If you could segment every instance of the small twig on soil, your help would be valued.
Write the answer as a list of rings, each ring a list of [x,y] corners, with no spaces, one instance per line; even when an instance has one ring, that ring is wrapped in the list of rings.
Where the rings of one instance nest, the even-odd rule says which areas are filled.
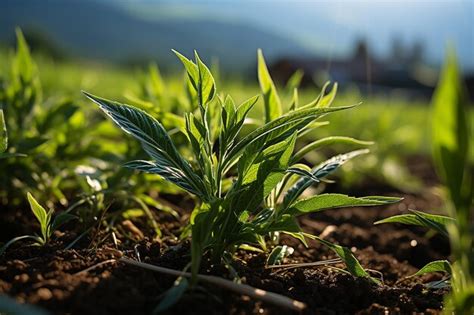
[[[333,259],[332,259],[321,261],[306,263],[285,264],[283,265],[271,265],[264,267],[267,269],[282,268],[286,270],[287,269],[318,266],[341,263],[342,261],[341,259],[337,258]]]
[[[72,275],[75,276],[79,275],[85,273],[86,273],[92,270],[101,266],[110,263],[118,261],[115,259],[108,259],[110,260],[103,261],[97,264],[87,268]]]
[[[307,307],[305,303],[289,298],[285,296],[249,286],[249,285],[235,283],[231,281],[215,276],[201,275],[197,275],[197,279],[211,283],[232,291],[258,299],[279,306],[291,309],[297,311],[301,311]],[[118,260],[121,262],[150,270],[176,276],[191,277],[191,273],[184,272],[172,269],[157,266],[140,262],[125,257]]]
[[[366,270],[377,274],[380,276],[380,280],[383,284],[384,282],[384,278],[383,273],[377,270],[371,269],[366,269]]]

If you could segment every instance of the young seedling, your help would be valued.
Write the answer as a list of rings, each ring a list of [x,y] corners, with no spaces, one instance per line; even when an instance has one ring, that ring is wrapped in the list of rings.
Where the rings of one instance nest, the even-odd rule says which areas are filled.
[[[0,256],[6,251],[9,246],[16,242],[21,240],[28,239],[33,240],[35,245],[42,246],[46,245],[50,240],[55,230],[67,222],[77,217],[74,216],[66,212],[63,212],[53,217],[53,210],[46,211],[36,200],[29,192],[27,197],[32,211],[40,225],[41,235],[27,235],[21,236],[14,238],[5,244],[0,250]]]
[[[448,56],[437,88],[433,100],[432,134],[433,150],[433,156],[437,172],[447,188],[447,201],[445,205],[449,216],[432,215],[417,211],[412,211],[412,214],[397,215],[375,223],[385,223],[392,222],[422,226],[432,229],[449,239],[454,260],[451,264],[447,261],[438,261],[430,262],[414,275],[418,275],[430,272],[445,272],[451,276],[452,291],[446,300],[445,306],[446,312],[458,314],[474,314],[474,239],[473,234],[474,206],[473,202],[474,188],[473,165],[469,158],[470,143],[469,136],[468,103],[464,89],[461,82],[455,54],[451,51]]]
[[[276,89],[265,65],[263,54],[259,50],[258,59],[258,74],[263,96],[265,112],[265,123],[244,136],[241,131],[249,112],[257,102],[258,97],[253,97],[237,106],[230,96],[217,95],[215,82],[210,71],[196,53],[194,62],[175,51],[185,68],[196,105],[196,111],[185,113],[185,134],[189,141],[193,157],[187,159],[178,150],[167,131],[159,121],[142,110],[135,107],[104,99],[85,92],[86,96],[98,105],[120,128],[140,141],[151,160],[131,161],[124,166],[158,175],[198,198],[198,202],[190,218],[190,224],[187,230],[191,237],[192,274],[197,275],[202,258],[206,253],[216,262],[233,253],[241,246],[259,247],[263,252],[268,250],[268,241],[281,233],[289,234],[306,244],[306,237],[316,239],[328,246],[344,261],[352,275],[370,277],[348,249],[303,232],[298,224],[297,217],[308,213],[353,206],[377,206],[399,201],[398,198],[372,196],[356,198],[341,194],[323,194],[299,199],[305,190],[315,183],[319,183],[348,160],[367,152],[367,150],[359,150],[333,157],[312,168],[300,162],[309,150],[305,148],[295,152],[295,142],[306,133],[320,126],[317,120],[330,113],[348,109],[354,106],[330,107],[336,91],[334,87],[327,95],[322,94],[314,101],[302,107],[295,100],[289,111],[284,112]],[[318,143],[310,148],[317,149]]]

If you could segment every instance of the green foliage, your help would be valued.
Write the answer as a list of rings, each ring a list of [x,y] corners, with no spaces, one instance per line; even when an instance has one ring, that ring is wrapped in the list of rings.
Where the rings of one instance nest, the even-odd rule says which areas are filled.
[[[469,142],[468,109],[468,100],[459,72],[456,58],[454,53],[450,52],[447,57],[446,63],[443,70],[440,81],[433,98],[432,130],[433,148],[433,154],[437,171],[449,190],[451,200],[456,208],[470,208],[472,201],[472,185],[471,178],[473,169],[469,162]],[[468,220],[469,214],[467,210],[461,210],[458,215],[464,216],[463,220]]]
[[[278,265],[282,263],[284,259],[285,258],[290,255],[294,252],[293,248],[286,245],[281,245],[283,246],[277,246],[272,250],[267,259],[267,260],[266,264],[271,266],[272,265]]]
[[[436,260],[438,261],[434,261],[430,262],[423,267],[414,274],[413,276],[419,276],[427,273],[440,272],[447,273],[445,274],[451,275],[452,271],[452,268],[450,263],[446,260]]]
[[[29,192],[27,198],[33,213],[40,225],[41,235],[28,235],[17,237],[11,240],[4,245],[0,250],[0,256],[4,253],[9,246],[18,241],[25,239],[29,239],[33,240],[35,244],[43,246],[49,242],[55,230],[67,222],[76,218],[77,217],[67,212],[63,212],[53,217],[54,212],[51,208],[48,212],[36,200]]]
[[[258,49],[258,77],[260,85],[264,99],[265,111],[265,122],[269,122],[281,116],[282,114],[282,105],[275,86],[267,68],[262,51]],[[297,82],[293,82],[290,84],[294,84]],[[296,78],[291,81],[296,81]]]
[[[182,296],[185,292],[189,286],[189,283],[187,279],[183,277],[179,277],[171,288],[165,292],[163,298],[158,305],[153,311],[153,314],[157,314],[165,311],[176,303]]]
[[[473,313],[474,309],[474,266],[473,213],[474,206],[473,201],[473,166],[469,158],[469,135],[467,99],[460,77],[455,54],[449,51],[433,100],[432,130],[433,156],[437,172],[445,184],[449,194],[448,201],[445,206],[451,216],[432,215],[417,211],[413,211],[409,214],[398,215],[376,222],[376,224],[393,222],[426,227],[434,230],[446,237],[450,240],[454,261],[451,265],[448,261],[438,261],[430,262],[414,275],[420,275],[428,272],[441,271],[448,273],[451,277],[452,292],[446,300],[445,311],[463,314]]]
[[[432,134],[433,140],[433,154],[436,168],[448,190],[451,203],[446,205],[452,217],[457,220],[447,225],[453,254],[455,261],[453,265],[452,293],[448,299],[448,309],[452,308],[457,314],[474,312],[474,238],[472,232],[474,228],[472,224],[474,217],[473,211],[474,207],[473,201],[474,183],[474,168],[469,158],[469,151],[473,141],[469,141],[468,104],[466,93],[459,72],[457,62],[454,52],[449,51],[446,60],[433,100]]]
[[[43,99],[38,70],[32,58],[27,44],[20,30],[17,30],[17,48],[10,65],[10,72],[4,77],[0,77],[0,153],[0,172],[3,176],[0,180],[0,204],[12,207],[17,206],[24,200],[22,197],[26,189],[36,192],[41,191],[43,196],[52,201],[59,200],[63,203],[67,201],[60,185],[65,183],[63,174],[59,176],[66,164],[74,162],[88,154],[87,141],[84,137],[85,128],[80,123],[86,121],[82,113],[77,112],[78,106],[74,104],[67,98],[63,98],[58,96],[53,99]]]
[[[370,277],[366,270],[362,267],[357,259],[353,255],[350,249],[329,242],[318,237],[314,237],[330,248],[343,260],[346,265],[349,272],[353,275],[360,277]],[[372,279],[374,282],[378,283],[378,280]]]
[[[161,123],[143,110],[86,93],[87,97],[97,104],[119,127],[139,141],[151,160],[140,160],[129,162],[124,166],[158,175],[198,198],[199,202],[190,217],[192,268],[193,275],[197,275],[202,257],[207,253],[217,262],[240,247],[268,249],[265,243],[279,233],[287,233],[305,242],[305,236],[296,220],[297,215],[308,212],[358,205],[382,205],[398,201],[398,198],[376,197],[366,197],[358,198],[335,194],[320,195],[301,201],[296,200],[306,189],[333,172],[349,159],[367,152],[362,150],[336,156],[321,163],[312,169],[299,161],[309,150],[303,151],[295,158],[295,143],[304,133],[320,126],[315,120],[329,113],[348,109],[353,106],[329,107],[335,95],[335,86],[328,95],[321,94],[317,100],[299,108],[295,107],[287,113],[283,113],[276,89],[266,68],[262,54],[259,50],[259,78],[264,98],[266,122],[242,136],[241,131],[249,112],[258,100],[254,97],[237,106],[229,95],[217,95],[215,82],[209,70],[196,53],[194,62],[175,51],[186,70],[192,98],[196,103],[185,115],[185,127],[182,131],[188,139],[191,159],[182,154]],[[345,261],[350,272],[357,276],[368,276],[349,250],[322,240]],[[325,141],[339,141],[356,145],[366,145],[354,139],[340,138]],[[282,247],[278,247],[274,255],[280,257]]]
[[[405,214],[393,216],[379,221],[375,222],[375,224],[389,223],[399,223],[403,224],[420,226],[432,229],[444,236],[448,238],[448,233],[447,228],[449,224],[455,224],[455,220],[452,218],[447,216],[437,215],[430,214],[418,211],[411,210],[412,214]]]

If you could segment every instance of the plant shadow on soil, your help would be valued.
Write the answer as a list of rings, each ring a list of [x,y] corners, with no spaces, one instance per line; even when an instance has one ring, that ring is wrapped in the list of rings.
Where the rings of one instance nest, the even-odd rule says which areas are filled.
[[[372,270],[375,277],[383,276],[383,285],[377,286],[364,279],[358,279],[329,267],[321,267],[286,269],[265,269],[265,259],[263,255],[240,251],[233,266],[240,276],[243,283],[259,288],[282,294],[306,303],[308,307],[303,314],[384,314],[441,313],[443,296],[447,293],[446,289],[427,289],[421,284],[442,279],[440,274],[435,274],[402,280],[429,261],[446,258],[449,254],[449,243],[438,236],[427,237],[425,229],[388,224],[373,226],[374,221],[411,209],[429,210],[441,207],[441,201],[428,190],[421,194],[405,194],[376,185],[366,185],[363,190],[344,192],[353,195],[374,195],[381,192],[387,195],[405,197],[401,203],[381,208],[365,208],[337,209],[301,217],[300,222],[304,230],[351,248],[364,267]],[[180,270],[190,261],[188,242],[178,242],[174,236],[183,224],[161,213],[157,215],[163,224],[164,236],[159,243],[146,238],[135,243],[125,242],[115,249],[111,240],[91,249],[89,240],[80,241],[74,249],[64,251],[64,245],[76,236],[71,232],[62,233],[54,242],[42,248],[36,247],[15,246],[0,258],[0,293],[14,297],[18,302],[35,304],[55,314],[149,314],[158,303],[160,295],[173,285],[175,278],[113,261],[123,253],[134,258],[138,251],[141,261]],[[292,312],[200,282],[196,289],[186,292],[181,301],[167,311],[171,314],[281,314]],[[334,258],[334,254],[317,242],[309,241],[309,248],[290,238],[282,235],[282,243],[295,247],[295,253],[286,259],[285,263],[311,262]],[[229,271],[223,266],[212,266],[205,259],[200,273],[231,278]],[[433,184],[433,174],[418,174],[428,185]],[[9,237],[12,230],[2,230],[1,241]],[[0,221],[4,223],[12,220],[6,213]],[[339,192],[338,187],[328,187]]]

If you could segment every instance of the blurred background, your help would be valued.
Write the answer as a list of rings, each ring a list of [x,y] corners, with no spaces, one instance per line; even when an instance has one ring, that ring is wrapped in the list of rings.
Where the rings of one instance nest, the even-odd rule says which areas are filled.
[[[185,71],[171,49],[175,49],[191,59],[196,49],[215,76],[219,93],[229,93],[237,103],[261,93],[257,78],[257,49],[261,47],[285,110],[292,104],[297,86],[299,104],[304,105],[316,99],[326,81],[338,82],[338,92],[333,106],[363,103],[354,110],[331,115],[330,124],[308,135],[305,141],[309,142],[328,136],[347,136],[374,142],[368,155],[354,163],[349,162],[338,176],[344,189],[371,191],[373,186],[405,192],[418,192],[439,182],[431,163],[431,100],[448,47],[454,48],[470,104],[474,96],[474,0],[445,0],[324,1],[232,0],[174,0],[0,0],[0,106],[2,90],[6,95],[5,116],[11,120],[7,125],[10,139],[10,151],[28,153],[32,160],[21,159],[22,166],[5,166],[5,170],[18,171],[16,178],[27,187],[50,187],[57,199],[65,203],[63,172],[70,173],[71,165],[91,165],[105,174],[116,174],[122,164],[143,152],[138,144],[125,137],[87,101],[81,90],[143,108],[162,121],[168,131],[179,127],[183,113],[193,107],[194,102],[185,82]],[[14,30],[21,30],[31,51],[31,59],[17,47],[21,33]],[[249,114],[257,122],[262,120],[263,100]],[[322,150],[323,155],[346,152],[348,148],[336,146]],[[308,164],[319,164],[323,158],[320,152],[308,155]],[[46,165],[53,169],[43,173],[44,165],[38,165],[36,154],[44,155]],[[102,175],[108,187],[115,187],[114,176]],[[27,165],[37,177],[18,172]],[[185,141],[177,133],[172,137],[184,147]],[[474,124],[473,105],[467,118]],[[27,149],[19,142],[26,137]],[[45,174],[55,175],[54,179],[41,177]],[[12,186],[4,179],[3,187]],[[22,102],[15,98],[23,94]],[[24,125],[17,124],[24,118]]]
[[[91,61],[129,67],[143,66],[154,60],[163,72],[175,71],[182,68],[170,49],[175,49],[190,57],[195,48],[207,62],[216,62],[227,76],[234,76],[255,82],[256,50],[262,47],[271,72],[277,82],[284,84],[296,69],[304,70],[302,86],[320,85],[327,80],[338,81],[343,89],[356,88],[363,93],[400,93],[411,98],[429,98],[437,81],[437,75],[448,43],[455,47],[469,91],[473,96],[474,48],[474,1],[421,0],[417,1],[399,0],[369,1],[343,0],[333,1],[273,1],[269,0],[249,1],[245,0],[209,1],[179,0],[171,1],[149,0],[0,0],[0,44],[5,47],[13,47],[15,43],[14,28],[20,25],[33,52],[44,54],[57,61],[72,60]]]

